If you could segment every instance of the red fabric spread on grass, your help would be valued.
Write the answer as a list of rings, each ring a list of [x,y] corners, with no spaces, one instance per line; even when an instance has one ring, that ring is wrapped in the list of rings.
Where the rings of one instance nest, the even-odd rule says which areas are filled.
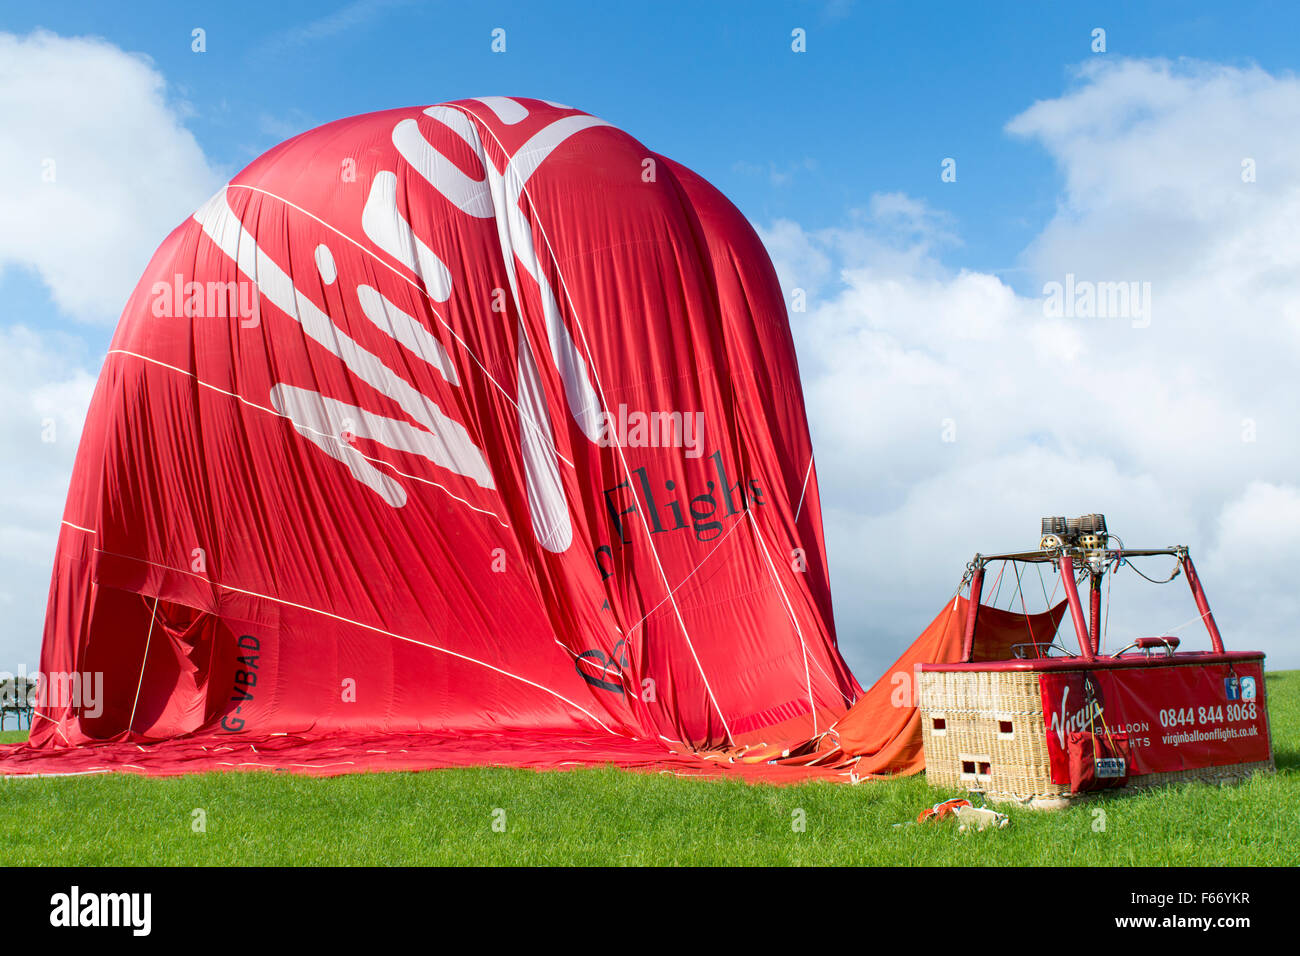
[[[847,767],[812,768],[745,762],[734,752],[701,752],[667,749],[661,742],[622,740],[602,735],[584,736],[478,734],[455,738],[424,734],[373,734],[335,733],[321,736],[183,737],[152,743],[105,742],[52,751],[13,746],[2,748],[4,773],[19,775],[76,775],[122,772],[153,776],[170,776],[196,772],[249,771],[287,772],[315,776],[329,776],[368,771],[415,771],[483,766],[496,766],[538,770],[558,770],[610,765],[629,770],[705,778],[731,777],[775,784],[797,783],[811,778],[848,779]]]
[[[354,116],[298,136],[256,160],[162,243],[123,312],[86,418],[57,547],[40,665],[52,694],[39,706],[30,746],[0,751],[0,773],[110,766],[160,773],[251,764],[431,767],[496,762],[549,767],[585,760],[678,767],[726,763],[747,745],[807,740],[825,731],[862,692],[836,648],[817,485],[795,355],[779,283],[759,239],[734,206],[698,176],[587,113],[537,100],[496,98]],[[103,684],[92,707],[71,677]]]

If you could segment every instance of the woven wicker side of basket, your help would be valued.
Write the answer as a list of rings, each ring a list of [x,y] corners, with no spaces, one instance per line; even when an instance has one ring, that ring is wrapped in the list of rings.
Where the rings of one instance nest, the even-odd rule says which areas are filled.
[[[1069,787],[1052,783],[1038,675],[1032,672],[984,671],[921,672],[920,695],[927,777],[932,786],[983,791],[990,799],[1027,801],[1040,798],[1057,798],[1069,795]]]

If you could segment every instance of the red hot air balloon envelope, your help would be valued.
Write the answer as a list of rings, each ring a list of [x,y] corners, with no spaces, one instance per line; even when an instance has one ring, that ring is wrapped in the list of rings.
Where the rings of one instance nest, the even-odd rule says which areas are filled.
[[[701,178],[591,114],[540,99],[488,97],[346,118],[293,138],[256,160],[165,239],[126,306],[98,381],[71,481],[49,596],[41,669],[45,676],[30,745],[5,752],[4,772],[128,769],[153,773],[260,766],[318,773],[496,763],[542,767],[602,762],[693,771],[753,766],[780,775],[764,758],[819,737],[862,693],[836,648],[815,471],[796,361],[779,284],[758,237],[733,205]]]

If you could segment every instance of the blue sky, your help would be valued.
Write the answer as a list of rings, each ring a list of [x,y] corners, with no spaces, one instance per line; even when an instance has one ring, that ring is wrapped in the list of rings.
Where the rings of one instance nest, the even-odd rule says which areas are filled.
[[[837,617],[851,663],[869,678],[934,614],[972,551],[1025,545],[1039,514],[1115,510],[1129,529],[1198,546],[1225,575],[1272,545],[1269,515],[1300,515],[1300,397],[1289,383],[1300,346],[1300,215],[1300,95],[1296,86],[1298,8],[1284,3],[1035,3],[925,4],[903,3],[427,4],[362,0],[351,3],[230,3],[190,9],[175,3],[29,5],[0,12],[0,31],[28,44],[33,30],[102,39],[116,54],[141,56],[163,91],[140,125],[186,156],[187,181],[159,188],[142,153],[137,216],[138,236],[86,251],[89,258],[120,252],[129,287],[166,231],[252,158],[294,133],[352,114],[496,93],[567,102],[604,118],[718,185],[761,231],[784,282],[812,292],[810,313],[792,317],[822,478]],[[20,241],[50,217],[16,214],[0,247],[0,332],[16,443],[57,396],[85,394],[106,348],[121,301],[66,307],[77,290]],[[44,591],[71,450],[36,445],[1,462],[0,485],[16,505],[0,535],[0,602]],[[1046,324],[1039,301],[1044,281],[1070,274],[1153,282],[1162,310],[1148,335],[1129,322],[1089,327]],[[51,94],[25,136],[62,128],[88,151],[61,160],[70,178],[133,103],[95,103],[99,84],[68,65],[69,92]],[[1295,606],[1294,589],[1260,565],[1252,589],[1229,581],[1221,613],[1263,645]],[[885,536],[937,540],[926,522],[961,525],[950,550],[880,558],[860,543]],[[11,612],[0,655],[35,656],[41,613]],[[0,111],[14,109],[42,77],[6,73],[0,62]],[[1003,540],[980,537],[979,521],[953,521],[946,508],[1017,523]],[[871,423],[846,432],[836,409],[856,401],[871,413]],[[0,129],[0,179],[8,156],[44,155],[41,143],[7,149]],[[1243,192],[1239,161],[1259,157],[1261,179]],[[940,421],[959,422],[961,441],[939,444]],[[1058,404],[1043,400],[1041,384],[1068,379]],[[0,212],[21,207],[24,193],[0,188]],[[943,158],[957,159],[957,182],[940,182]],[[807,53],[791,52],[791,30],[807,30]],[[491,30],[506,30],[506,53],[491,52]],[[191,52],[193,28],[206,30],[206,53]],[[1091,51],[1095,27],[1106,30],[1106,53]],[[1090,391],[1099,373],[1125,385]],[[1300,556],[1268,552],[1268,568]],[[1259,423],[1260,440],[1242,438],[1248,421]],[[57,51],[39,67],[61,75]]]
[[[1108,56],[1187,57],[1280,70],[1295,68],[1300,11],[1285,3],[1032,4],[1023,2],[925,5],[879,2],[610,4],[606,10],[587,3],[456,4],[360,0],[349,3],[110,4],[83,2],[5,11],[0,28],[20,35],[40,27],[67,36],[94,35],[151,59],[190,112],[186,122],[214,164],[231,173],[291,134],[355,113],[490,94],[523,95],[559,100],[597,114],[700,173],[724,191],[756,223],[788,217],[811,229],[842,224],[876,192],[902,191],[950,214],[956,240],[940,252],[945,264],[1003,273],[1015,285],[1018,254],[1054,213],[1060,177],[1041,148],[1005,134],[1004,123],[1038,99],[1059,95],[1075,66],[1091,57],[1092,29],[1105,28]],[[958,182],[940,183],[939,164],[947,156],[958,160]],[[5,293],[29,298],[33,284],[6,275]],[[790,33],[796,26],[807,30],[807,53],[793,54]],[[507,52],[490,52],[490,31],[507,30]],[[207,52],[191,52],[191,29],[206,29]]]

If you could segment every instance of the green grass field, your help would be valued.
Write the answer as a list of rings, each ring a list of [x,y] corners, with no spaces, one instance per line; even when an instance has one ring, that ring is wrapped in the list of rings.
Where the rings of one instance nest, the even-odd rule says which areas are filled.
[[[400,864],[899,865],[1145,865],[1149,866],[1300,865],[1300,671],[1269,674],[1267,683],[1278,772],[1225,788],[1190,784],[1103,798],[1059,812],[1008,809],[1012,823],[1006,830],[960,833],[952,822],[897,827],[950,793],[929,789],[923,777],[851,786],[818,782],[788,788],[599,769],[541,773],[497,768],[310,778],[267,773],[215,773],[157,780],[126,775],[0,781],[0,842],[9,865],[396,865]],[[493,831],[494,811],[504,810],[505,832]],[[206,831],[194,832],[195,809],[204,811]],[[799,810],[807,824],[802,833],[792,826]]]

